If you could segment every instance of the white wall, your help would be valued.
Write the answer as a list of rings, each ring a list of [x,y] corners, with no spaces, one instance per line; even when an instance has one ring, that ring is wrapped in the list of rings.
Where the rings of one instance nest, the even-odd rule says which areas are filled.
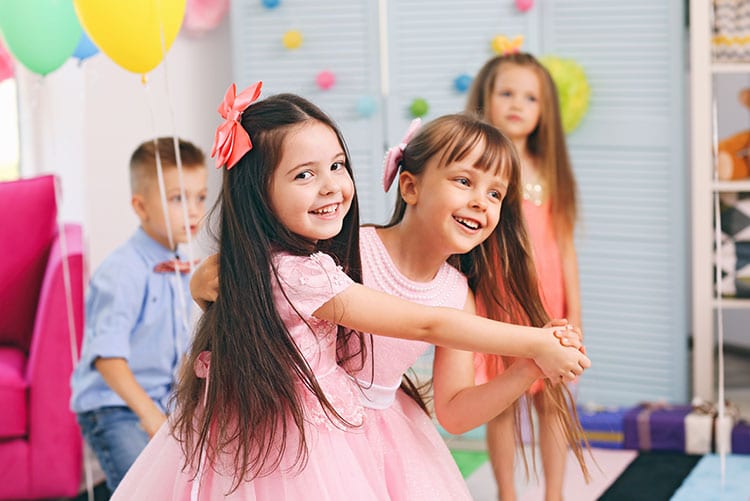
[[[226,17],[218,28],[201,36],[180,34],[163,63],[149,74],[147,87],[142,84],[140,76],[122,69],[102,53],[80,63],[73,59],[44,79],[18,67],[21,134],[21,170],[23,177],[45,172],[55,172],[61,177],[63,186],[63,220],[83,223],[89,250],[89,269],[94,270],[106,255],[127,238],[139,224],[130,207],[128,164],[130,154],[138,144],[154,135],[178,135],[202,147],[208,156],[219,117],[216,109],[227,87],[232,82],[229,23]],[[220,182],[220,174],[208,158],[210,199],[214,197]]]

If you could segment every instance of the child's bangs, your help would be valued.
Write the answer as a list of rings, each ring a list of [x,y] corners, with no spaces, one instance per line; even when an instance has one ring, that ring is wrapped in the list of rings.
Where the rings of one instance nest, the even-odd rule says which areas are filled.
[[[481,155],[473,167],[486,171],[494,169],[494,174],[505,178],[510,175],[511,156],[505,145],[498,141],[493,141],[481,128],[469,127],[457,127],[450,136],[450,140],[446,144],[441,160],[441,165],[447,165],[451,163],[460,161],[471,155],[476,148],[481,148]]]

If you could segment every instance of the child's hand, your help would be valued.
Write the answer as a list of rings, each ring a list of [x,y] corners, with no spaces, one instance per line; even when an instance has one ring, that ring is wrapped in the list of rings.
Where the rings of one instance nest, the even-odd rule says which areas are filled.
[[[209,304],[217,300],[219,289],[219,254],[213,254],[207,258],[196,268],[190,281],[190,291],[193,298],[200,308],[205,311]]]
[[[540,340],[541,345],[534,360],[546,377],[556,382],[572,381],[583,373],[584,369],[590,367],[591,363],[587,356],[577,349],[564,346],[558,336],[571,337],[563,334],[568,329],[558,326],[550,326],[542,329],[543,334]],[[563,333],[555,333],[561,330]]]
[[[564,319],[556,319],[551,321],[544,327],[558,327],[554,332],[554,336],[558,339],[561,345],[568,347],[572,347],[581,350],[585,355],[585,348],[582,343],[583,337],[581,330],[569,323]]]

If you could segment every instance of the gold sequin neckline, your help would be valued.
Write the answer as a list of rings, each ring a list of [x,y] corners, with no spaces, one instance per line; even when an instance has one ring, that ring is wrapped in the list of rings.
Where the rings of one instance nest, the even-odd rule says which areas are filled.
[[[523,182],[523,196],[524,200],[528,200],[536,206],[541,206],[544,200],[544,189],[542,184],[538,182]]]

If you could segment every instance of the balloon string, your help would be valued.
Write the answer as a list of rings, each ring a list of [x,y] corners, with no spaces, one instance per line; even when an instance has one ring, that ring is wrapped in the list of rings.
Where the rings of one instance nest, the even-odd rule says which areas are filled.
[[[714,193],[714,226],[717,256],[716,262],[717,302],[716,314],[717,320],[718,368],[718,411],[716,431],[716,445],[720,460],[720,485],[724,488],[726,476],[726,453],[727,455],[725,436],[725,388],[724,343],[723,298],[723,284],[721,280],[721,271],[723,270],[721,233],[722,229],[720,199],[720,195],[718,191]],[[715,96],[712,100],[712,118],[714,163],[718,157],[717,148],[717,106]],[[719,172],[717,167],[713,172]]]
[[[167,234],[168,242],[170,250],[174,250],[176,247],[174,243],[173,233],[169,216],[165,185],[162,165],[159,147],[154,106],[148,83],[144,83],[143,87],[146,94],[149,107],[151,122],[153,133],[153,142],[155,150],[155,159],[157,170],[157,177],[160,196]]]
[[[183,172],[183,167],[176,128],[176,123],[174,109],[172,102],[170,89],[166,45],[163,22],[160,15],[159,32],[160,30],[160,46],[164,68],[165,82],[165,92],[173,135],[173,141],[178,172],[178,177],[181,195],[184,224],[187,240],[187,250],[191,273],[193,270],[193,262],[192,235],[191,235],[187,201]],[[157,0],[157,7],[161,14],[161,1]]]
[[[157,0],[157,8],[160,15],[159,20],[160,47],[164,69],[165,93],[171,124],[176,163],[177,165],[178,179],[181,197],[181,207],[183,215],[183,220],[186,237],[186,243],[190,273],[194,272],[194,264],[192,238],[190,227],[188,204],[184,180],[183,167],[179,145],[179,141],[176,129],[176,122],[169,84],[169,77],[164,30],[161,5],[161,0]],[[184,289],[181,287],[176,287],[177,294],[181,310],[180,316],[182,320],[184,331],[189,332],[189,313],[187,305],[188,303]],[[182,355],[181,347],[177,346],[178,359]],[[176,277],[176,283],[179,284],[179,272],[175,269]]]

